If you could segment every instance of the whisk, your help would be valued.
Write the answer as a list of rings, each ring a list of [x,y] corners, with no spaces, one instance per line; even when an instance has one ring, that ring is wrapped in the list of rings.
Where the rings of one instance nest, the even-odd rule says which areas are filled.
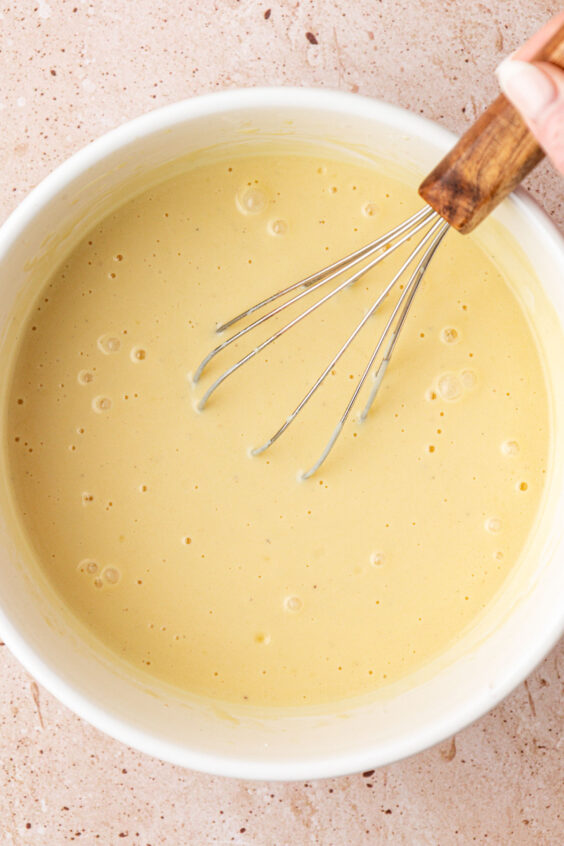
[[[202,361],[193,374],[192,381],[197,383],[210,362],[227,348],[282,312],[314,294],[333,280],[342,280],[229,367],[209,386],[197,404],[202,411],[210,398],[224,381],[250,360],[345,288],[355,283],[365,274],[416,235],[421,235],[408,256],[302,399],[276,432],[263,444],[251,450],[251,454],[258,455],[273,445],[293,422],[376,311],[397,285],[400,293],[375,347],[329,440],[317,461],[300,477],[306,479],[313,475],[327,458],[343,428],[369,375],[374,374],[367,402],[360,413],[360,421],[364,420],[375,400],[415,296],[430,263],[450,226],[464,234],[471,232],[501,200],[505,198],[539,162],[544,154],[518,113],[503,94],[497,98],[420,185],[418,192],[426,204],[421,210],[371,242],[341,259],[269,296],[217,327],[216,332],[222,333],[260,311],[264,312],[215,347]],[[549,61],[564,68],[564,25],[535,56],[535,61]],[[408,280],[399,286],[400,279]]]

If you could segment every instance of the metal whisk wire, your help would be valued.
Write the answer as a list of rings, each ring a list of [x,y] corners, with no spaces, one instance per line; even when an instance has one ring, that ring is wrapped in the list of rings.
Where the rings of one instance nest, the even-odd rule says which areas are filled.
[[[388,343],[380,363],[374,374],[374,383],[368,400],[360,416],[363,421],[376,396],[412,302],[427,267],[449,227],[442,217],[426,206],[407,220],[374,241],[317,272],[269,296],[218,327],[216,332],[222,332],[257,311],[298,290],[302,290],[231,336],[212,350],[199,365],[192,378],[193,383],[197,383],[208,364],[224,349],[324,285],[355,267],[378,251],[383,251],[342,281],[338,285],[280,328],[221,374],[205,392],[196,407],[202,411],[210,397],[225,380],[247,362],[326,302],[345,288],[353,284],[384,259],[423,229],[427,231],[348,337],[330,362],[297,406],[271,438],[261,446],[250,451],[255,456],[265,451],[280,437],[301,411],[408,268],[419,258],[390,316],[365,369],[326,447],[318,460],[308,471],[301,474],[301,479],[307,479],[316,472],[327,457],[339,435],[365,382],[388,337]]]
[[[260,447],[252,450],[252,454],[257,455],[263,452],[277,440],[293,421],[346,351],[364,326],[372,316],[416,256],[435,233],[441,224],[437,221],[404,262],[392,279],[381,293],[349,336],[331,361],[292,413],[272,437]],[[403,291],[381,336],[367,367],[357,385],[345,412],[337,428],[340,431],[368,374],[398,311],[412,285],[417,269],[416,269]],[[307,478],[317,469],[317,464],[302,477]],[[391,347],[386,354],[391,355]],[[338,435],[334,433],[334,441]]]
[[[198,404],[198,409],[202,411],[209,398],[224,379],[292,327],[333,296],[349,285],[354,283],[422,228],[437,214],[427,207],[417,213],[393,230],[353,253],[252,306],[232,319],[217,327],[216,332],[220,333],[264,306],[299,288],[305,289],[298,294],[245,327],[214,348],[203,360],[193,374],[192,381],[197,383],[206,367],[216,355],[254,329],[335,278],[345,271],[350,269],[375,252],[389,245],[389,249],[374,259],[334,289],[296,318],[288,323],[222,374],[208,389]],[[394,244],[390,243],[396,238],[400,239]]]
[[[394,348],[414,297],[430,261],[449,227],[447,223],[439,218],[412,254],[396,276],[396,280],[425,244],[431,239],[431,243],[418,263],[402,293],[385,327],[341,417],[320,457],[310,469],[300,474],[302,480],[310,478],[320,467],[328,456],[340,434],[358,396],[369,374],[399,311],[403,307],[396,326],[392,332],[383,359],[374,374],[374,383],[368,400],[360,416],[360,421],[364,420],[375,399],[390,361]],[[349,346],[353,339],[352,335],[347,342],[345,348]],[[377,306],[373,306],[369,312],[371,315]]]

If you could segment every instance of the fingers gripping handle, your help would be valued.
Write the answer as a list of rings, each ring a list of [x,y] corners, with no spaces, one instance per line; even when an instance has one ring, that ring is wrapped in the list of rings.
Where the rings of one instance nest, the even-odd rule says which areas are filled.
[[[503,93],[497,98],[418,187],[420,196],[459,232],[466,233],[472,231],[524,178],[545,155],[522,118]],[[564,24],[534,57],[534,61],[547,61],[564,68]]]

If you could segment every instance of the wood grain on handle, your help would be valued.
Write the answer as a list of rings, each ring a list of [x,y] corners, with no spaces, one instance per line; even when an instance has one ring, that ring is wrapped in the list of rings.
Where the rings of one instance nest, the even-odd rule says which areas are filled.
[[[545,155],[520,115],[504,95],[500,95],[472,126],[419,186],[419,195],[456,229],[464,234],[472,231],[524,178]],[[535,56],[533,60],[551,62],[564,68],[564,25]]]

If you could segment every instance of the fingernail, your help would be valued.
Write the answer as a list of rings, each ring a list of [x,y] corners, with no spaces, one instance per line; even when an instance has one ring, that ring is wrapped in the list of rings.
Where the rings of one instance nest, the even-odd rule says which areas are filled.
[[[534,121],[557,97],[557,89],[550,77],[534,65],[527,62],[513,59],[509,57],[498,66],[496,72],[502,91],[521,113],[528,119]]]

